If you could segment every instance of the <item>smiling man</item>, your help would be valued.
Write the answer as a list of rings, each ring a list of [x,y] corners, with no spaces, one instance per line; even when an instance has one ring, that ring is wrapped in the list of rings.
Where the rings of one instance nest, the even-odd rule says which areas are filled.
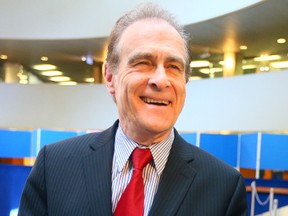
[[[184,32],[183,28],[176,23],[172,15],[152,4],[146,4],[126,14],[118,20],[110,36],[107,59],[105,67],[105,78],[108,91],[112,96],[118,109],[119,119],[111,128],[99,133],[93,133],[46,146],[40,152],[24,189],[19,210],[19,215],[89,215],[140,216],[144,215],[167,216],[173,215],[184,216],[242,216],[247,215],[247,207],[244,181],[240,173],[233,168],[198,148],[184,141],[173,127],[184,105],[186,93],[186,85],[189,75],[189,57],[187,36]]]
[[[171,131],[183,107],[186,93],[185,86],[185,66],[187,63],[185,45],[180,35],[170,24],[163,20],[156,18],[149,18],[136,21],[132,24],[124,31],[115,48],[119,58],[118,68],[114,70],[110,66],[109,57],[105,75],[110,94],[115,95],[115,99],[119,113],[119,119],[121,127],[125,134],[137,143],[148,146],[158,142],[166,138]]]

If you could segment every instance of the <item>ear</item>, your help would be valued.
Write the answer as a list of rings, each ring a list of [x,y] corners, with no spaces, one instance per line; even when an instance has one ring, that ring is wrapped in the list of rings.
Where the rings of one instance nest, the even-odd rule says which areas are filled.
[[[113,71],[111,71],[109,65],[108,67],[107,63],[105,63],[104,76],[106,84],[107,89],[110,94],[113,95],[115,94],[114,80],[114,76],[115,76],[113,73]]]

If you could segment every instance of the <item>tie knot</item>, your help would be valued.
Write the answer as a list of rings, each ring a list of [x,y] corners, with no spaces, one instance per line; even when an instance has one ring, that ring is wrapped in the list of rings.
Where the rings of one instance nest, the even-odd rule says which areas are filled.
[[[149,149],[145,149],[137,148],[133,151],[132,156],[132,160],[134,167],[134,169],[143,170],[143,169],[152,159],[152,155]]]

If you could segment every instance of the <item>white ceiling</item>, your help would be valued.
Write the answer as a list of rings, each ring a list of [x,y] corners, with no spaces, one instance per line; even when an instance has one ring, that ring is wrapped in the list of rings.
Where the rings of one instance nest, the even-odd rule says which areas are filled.
[[[288,0],[268,0],[230,14],[225,15],[211,20],[190,25],[187,26],[187,30],[191,33],[191,42],[196,45],[212,49],[213,51],[222,53],[226,51],[230,51],[239,52],[239,46],[244,44],[248,46],[248,50],[244,52],[245,57],[251,57],[258,56],[263,53],[272,54],[284,52],[287,52],[288,45],[283,46],[276,43],[277,39],[282,37],[288,39]]]

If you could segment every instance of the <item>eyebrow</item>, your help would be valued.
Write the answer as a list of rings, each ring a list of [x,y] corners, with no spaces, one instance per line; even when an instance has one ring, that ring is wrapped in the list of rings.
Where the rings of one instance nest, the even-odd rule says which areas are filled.
[[[144,53],[138,52],[140,53],[137,53],[132,56],[128,59],[128,64],[131,64],[140,59],[147,59],[151,60],[155,59],[155,56],[149,53]]]
[[[132,56],[128,59],[128,63],[131,64],[133,63],[137,60],[142,59],[147,59],[151,60],[156,59],[156,56],[152,55],[154,54],[147,53],[143,52],[145,53],[138,52],[140,53],[137,53]],[[185,61],[183,59],[176,56],[168,56],[165,60],[165,62],[177,62],[183,65],[183,66],[185,65]]]
[[[185,65],[185,61],[181,58],[174,56],[169,56],[166,60],[166,61],[171,62],[177,62],[184,66]]]

